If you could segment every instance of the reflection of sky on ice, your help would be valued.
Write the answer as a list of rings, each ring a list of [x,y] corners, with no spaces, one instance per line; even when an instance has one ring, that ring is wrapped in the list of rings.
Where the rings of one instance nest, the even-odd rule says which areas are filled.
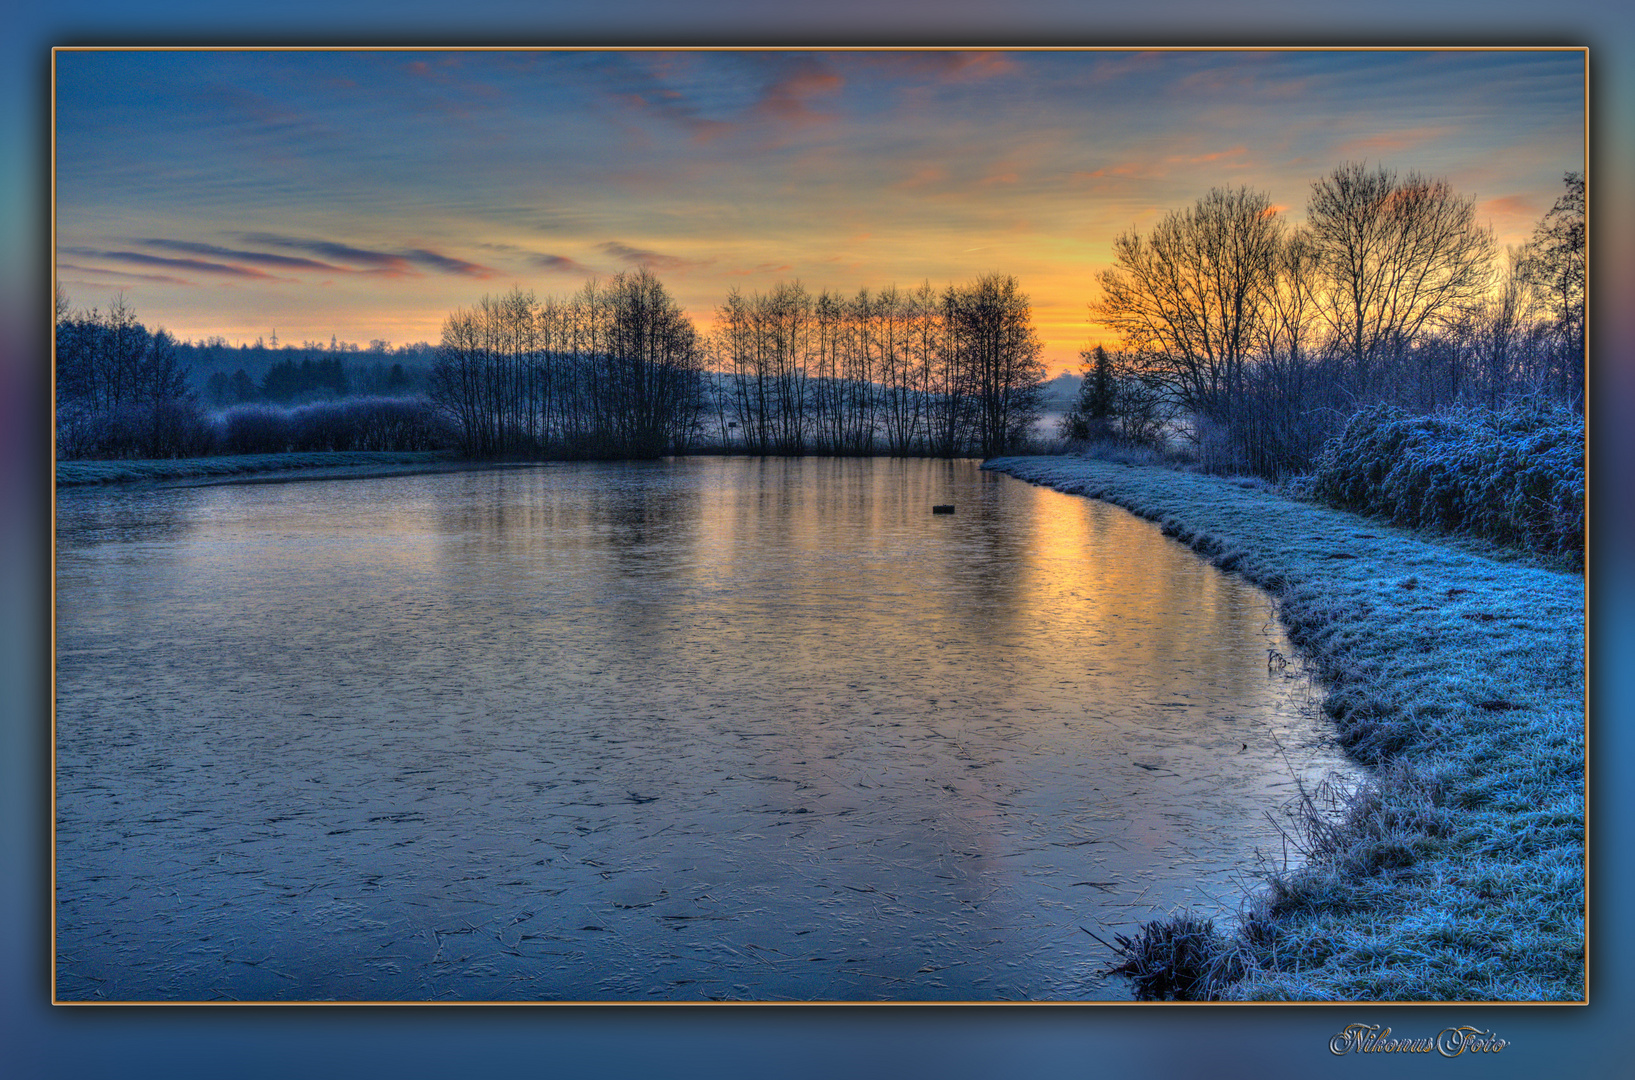
[[[1263,598],[1120,510],[977,471],[975,462],[694,459],[672,463],[568,466],[352,482],[63,493],[59,507],[58,895],[61,990],[65,998],[641,998],[1044,999],[1121,996],[1104,950],[1078,928],[1124,929],[1178,904],[1229,912],[1257,850],[1282,850],[1264,815],[1294,794],[1290,761],[1311,779],[1327,763],[1305,683],[1266,673],[1266,649],[1290,652]],[[932,518],[929,505],[949,500],[957,515]]]

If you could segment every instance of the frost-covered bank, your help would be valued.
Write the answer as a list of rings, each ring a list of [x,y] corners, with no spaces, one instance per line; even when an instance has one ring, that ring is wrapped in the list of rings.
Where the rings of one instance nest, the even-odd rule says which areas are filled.
[[[1276,595],[1290,637],[1308,656],[1329,689],[1326,705],[1346,746],[1375,772],[1339,829],[1312,835],[1312,858],[1304,868],[1272,882],[1249,907],[1234,945],[1249,967],[1245,978],[1225,988],[1228,998],[1313,1000],[1576,1000],[1585,996],[1584,587],[1580,576],[1502,563],[1420,539],[1386,525],[1205,476],[1066,457],[993,459],[984,466],[1033,482],[1108,501],[1160,523],[1165,532]]]

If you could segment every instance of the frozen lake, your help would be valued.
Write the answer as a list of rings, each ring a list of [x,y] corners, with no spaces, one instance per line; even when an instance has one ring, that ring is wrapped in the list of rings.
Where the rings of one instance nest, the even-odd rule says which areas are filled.
[[[698,458],[306,483],[60,492],[57,503],[56,990],[63,1000],[622,1000],[1066,1000],[1128,997],[1096,940],[1182,905],[1216,916],[1234,911],[1259,850],[1280,859],[1283,843],[1265,815],[1338,762],[1307,681],[1267,669],[1267,649],[1292,654],[1263,593],[1216,570],[1126,511],[980,471],[974,461]]]

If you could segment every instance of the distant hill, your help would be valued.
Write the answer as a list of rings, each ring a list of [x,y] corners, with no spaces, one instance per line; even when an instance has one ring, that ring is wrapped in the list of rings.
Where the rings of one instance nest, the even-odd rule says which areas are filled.
[[[1071,410],[1080,391],[1081,377],[1069,372],[1065,372],[1044,384],[1043,411],[1050,414],[1064,414]]]

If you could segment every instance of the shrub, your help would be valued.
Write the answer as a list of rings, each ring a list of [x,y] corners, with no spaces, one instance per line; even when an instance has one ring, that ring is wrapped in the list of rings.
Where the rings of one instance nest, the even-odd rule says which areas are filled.
[[[417,398],[353,398],[287,408],[261,404],[237,406],[224,411],[217,417],[221,445],[229,453],[277,453],[291,451],[418,451],[439,449],[450,445],[454,438],[447,423],[426,400]]]
[[[144,459],[193,457],[211,453],[216,449],[216,433],[195,400],[191,396],[117,406],[97,412],[67,405],[59,410],[56,434],[58,456],[64,459]]]
[[[1584,422],[1582,415],[1561,409],[1459,410],[1424,416],[1410,415],[1391,405],[1360,410],[1323,449],[1307,489],[1314,498],[1336,507],[1382,517],[1402,525],[1466,534],[1537,553],[1580,569],[1583,560],[1585,509]]]
[[[274,453],[286,452],[291,448],[290,429],[287,410],[271,406],[250,404],[234,407],[218,415],[217,422],[222,447],[225,452],[233,454]]]

